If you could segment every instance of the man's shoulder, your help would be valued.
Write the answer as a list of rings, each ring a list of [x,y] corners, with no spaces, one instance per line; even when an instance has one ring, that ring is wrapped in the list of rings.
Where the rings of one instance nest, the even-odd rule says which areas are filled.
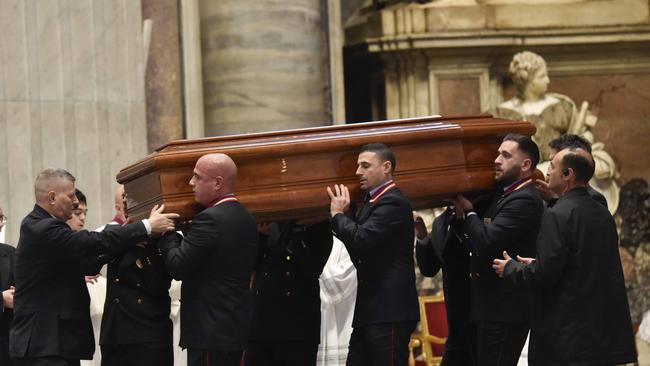
[[[514,191],[506,197],[504,201],[507,203],[510,202],[529,202],[539,204],[541,208],[543,205],[543,200],[540,195],[538,191],[533,184],[528,184],[528,185],[519,189]]]
[[[389,190],[378,199],[376,203],[382,204],[394,204],[409,205],[410,207],[410,203],[404,195],[399,188],[395,187],[395,188]]]
[[[7,244],[1,243],[0,244],[0,253],[4,254],[5,255],[12,255],[14,254],[16,249],[12,246]]]

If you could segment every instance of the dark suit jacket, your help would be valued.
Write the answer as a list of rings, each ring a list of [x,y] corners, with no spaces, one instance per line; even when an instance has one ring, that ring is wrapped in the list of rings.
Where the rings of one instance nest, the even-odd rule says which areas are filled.
[[[318,279],[331,251],[333,241],[331,231],[330,223],[326,221],[312,226],[304,226],[286,222],[272,225],[269,236],[260,234],[260,248],[253,286],[256,298],[250,339],[256,341],[307,341],[318,345],[320,337],[320,288]]]
[[[373,203],[367,203],[361,208],[356,221],[342,214],[335,215],[332,219],[333,232],[344,244],[357,270],[358,287],[353,322],[353,327],[359,327],[371,324],[419,320],[417,293],[415,286],[415,278],[413,253],[414,229],[411,205],[396,187],[388,191]]]
[[[10,334],[10,352],[13,357],[38,357],[56,355],[71,359],[91,359],[94,351],[94,339],[89,311],[89,297],[81,268],[82,259],[110,250],[122,250],[148,237],[144,225],[140,222],[123,227],[115,225],[108,227],[102,232],[72,231],[64,221],[54,218],[37,204],[33,211],[24,218],[21,224],[20,235],[15,257],[15,281],[16,285],[14,317]]]
[[[470,245],[471,249],[470,268],[472,279],[472,318],[477,321],[529,322],[532,304],[532,292],[498,278],[492,267],[494,258],[502,258],[502,253],[505,249],[513,259],[517,254],[526,257],[535,257],[535,242],[544,208],[543,201],[532,183],[503,197],[500,188],[496,191],[488,208],[475,215],[467,216],[462,227],[462,234]]]
[[[470,320],[471,310],[470,303],[469,252],[468,247],[456,233],[455,227],[462,223],[452,217],[453,209],[449,209],[434,220],[431,233],[425,238],[417,241],[416,250],[416,259],[421,272],[424,276],[431,277],[435,276],[442,267],[443,274],[443,287],[448,327],[448,336],[445,344],[444,365],[461,365],[465,366],[473,364],[473,342],[475,342],[475,329]]]
[[[603,195],[599,192],[589,185],[588,184],[586,188],[590,197],[605,207],[609,207],[606,199],[604,195]],[[548,203],[548,207],[552,207],[557,201],[558,200],[553,200],[549,202]]]
[[[0,292],[8,289],[14,285],[13,267],[15,248],[9,245],[4,244],[0,244]],[[13,314],[13,310],[8,308],[0,309],[0,365],[9,365],[8,341],[9,343],[9,330]]]
[[[255,219],[239,202],[230,201],[205,209],[195,216],[188,234],[183,238],[174,233],[167,233],[158,243],[162,251],[167,270],[175,279],[183,281],[181,289],[181,334],[180,345],[185,348],[194,349],[233,351],[243,350],[247,341],[251,323],[254,295],[249,286],[250,277],[253,271],[258,251],[258,235]]]
[[[171,276],[166,272],[160,251],[154,245],[150,244],[145,247],[136,246],[108,260],[106,298],[102,320],[99,344],[113,346],[140,343],[155,343],[166,346],[172,346],[172,323],[169,316],[170,310],[170,299],[168,291],[171,283]]]
[[[615,222],[607,209],[588,195],[586,188],[575,188],[564,194],[553,207],[545,212],[539,237],[537,241],[537,256],[535,261],[527,266],[515,261],[509,261],[505,270],[505,277],[518,284],[535,288],[538,300],[531,331],[529,361],[530,365],[608,365],[632,363],[636,360],[635,346],[623,274],[618,248],[618,240]]]

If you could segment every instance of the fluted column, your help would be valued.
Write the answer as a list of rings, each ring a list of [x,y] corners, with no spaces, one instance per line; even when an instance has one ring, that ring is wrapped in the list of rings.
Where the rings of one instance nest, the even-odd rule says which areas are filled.
[[[328,75],[324,65],[327,61],[320,0],[202,0],[200,4],[205,116],[205,132],[207,136],[319,126],[328,123],[326,111],[326,89]]]

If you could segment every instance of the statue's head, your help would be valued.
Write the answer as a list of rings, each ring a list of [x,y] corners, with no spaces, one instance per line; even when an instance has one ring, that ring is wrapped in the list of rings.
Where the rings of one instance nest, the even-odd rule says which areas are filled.
[[[509,72],[516,87],[518,92],[518,96],[523,98],[525,96],[527,89],[535,96],[540,96],[546,92],[546,88],[549,82],[547,74],[547,69],[545,60],[537,54],[529,51],[524,51],[514,55],[509,68]]]

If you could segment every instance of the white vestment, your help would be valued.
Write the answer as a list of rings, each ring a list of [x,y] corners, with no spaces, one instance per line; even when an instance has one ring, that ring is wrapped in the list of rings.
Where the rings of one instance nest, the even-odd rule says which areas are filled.
[[[317,366],[344,366],[347,358],[349,341],[352,331],[352,322],[357,289],[357,283],[356,270],[343,243],[334,237],[333,247],[329,258],[319,279],[321,304],[321,333],[317,361]]]

